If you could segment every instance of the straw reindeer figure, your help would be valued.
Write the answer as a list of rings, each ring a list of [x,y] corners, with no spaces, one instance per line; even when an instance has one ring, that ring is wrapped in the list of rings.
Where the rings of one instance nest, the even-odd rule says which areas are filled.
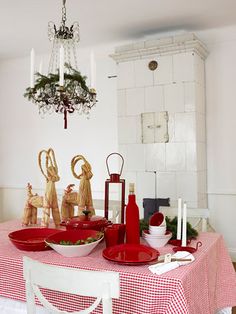
[[[40,151],[38,157],[38,161],[40,169],[42,173],[46,179],[46,183],[45,196],[41,196],[32,193],[32,187],[28,182],[28,198],[24,210],[24,214],[22,224],[27,226],[28,225],[37,223],[37,208],[43,208],[43,213],[41,223],[42,226],[47,227],[49,226],[50,218],[50,209],[52,210],[52,214],[55,226],[59,227],[61,219],[60,220],[60,215],[55,184],[60,178],[58,174],[58,170],[54,152],[51,148],[48,151],[44,150]],[[42,157],[45,153],[45,158],[46,174],[44,171],[42,165]]]
[[[90,215],[95,215],[95,211],[93,205],[91,189],[90,180],[93,175],[91,170],[91,166],[85,158],[81,155],[77,155],[72,159],[71,164],[71,169],[74,177],[80,180],[79,192],[74,192],[73,190],[74,184],[68,185],[65,191],[62,201],[61,210],[62,220],[73,217],[74,215],[74,206],[78,206],[78,215],[81,215],[84,210],[90,211]],[[81,160],[85,163],[81,165],[82,174],[77,175],[75,171],[75,167],[78,161]]]

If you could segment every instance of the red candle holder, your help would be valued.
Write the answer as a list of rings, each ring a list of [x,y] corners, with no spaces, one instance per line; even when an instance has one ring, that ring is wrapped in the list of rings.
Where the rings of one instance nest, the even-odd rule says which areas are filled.
[[[173,248],[174,253],[175,252],[180,251],[186,251],[190,253],[195,253],[198,249],[198,248],[202,246],[202,242],[200,241],[199,240],[196,244],[196,248],[188,246],[177,246]]]
[[[123,156],[118,153],[112,153],[106,157],[106,164],[109,176],[110,176],[110,179],[107,179],[105,182],[105,194],[104,211],[104,215],[107,220],[108,218],[109,198],[109,185],[112,184],[121,184],[121,223],[124,223],[124,218],[125,198],[125,180],[120,178],[123,169],[124,161]],[[118,173],[110,173],[110,170],[108,164],[108,159],[113,155],[117,155],[121,158],[122,162],[120,172]]]

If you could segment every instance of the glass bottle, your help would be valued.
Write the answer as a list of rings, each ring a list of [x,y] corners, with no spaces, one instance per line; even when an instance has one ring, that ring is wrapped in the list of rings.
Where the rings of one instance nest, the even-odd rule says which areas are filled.
[[[129,186],[128,205],[127,203],[125,214],[126,212],[126,243],[131,244],[140,244],[140,240],[139,213],[139,209],[136,203],[136,197],[134,193],[134,183],[130,183]]]

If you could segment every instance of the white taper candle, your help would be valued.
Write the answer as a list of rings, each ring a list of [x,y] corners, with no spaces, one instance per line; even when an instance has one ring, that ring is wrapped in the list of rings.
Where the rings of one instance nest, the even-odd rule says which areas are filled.
[[[181,231],[182,227],[181,229],[182,219],[182,199],[180,198],[178,198],[178,211],[177,226],[177,239],[180,240],[181,238]]]
[[[94,53],[92,50],[90,53],[90,84],[91,88],[95,88],[96,82],[96,66],[95,62]]]
[[[183,205],[183,219],[182,234],[182,245],[184,248],[187,244],[187,206],[185,202]]]
[[[59,76],[59,84],[60,86],[64,86],[64,48],[62,45],[60,48],[60,61]]]
[[[34,82],[35,66],[35,52],[33,48],[31,49],[30,60],[30,87],[33,88],[34,88]]]

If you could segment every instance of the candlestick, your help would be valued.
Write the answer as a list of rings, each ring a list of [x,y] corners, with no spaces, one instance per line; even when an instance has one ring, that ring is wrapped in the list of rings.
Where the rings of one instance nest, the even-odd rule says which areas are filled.
[[[90,84],[92,88],[93,88],[97,87],[95,86],[96,82],[96,66],[95,62],[94,53],[95,52],[91,51],[90,56]]]
[[[185,202],[183,205],[183,219],[182,234],[182,245],[184,248],[187,244],[187,207]]]
[[[64,86],[64,48],[62,45],[60,48],[60,64],[59,73],[60,71],[59,76],[59,84],[60,86]]]
[[[33,88],[34,88],[34,76],[35,68],[34,70],[35,64],[35,53],[33,47],[31,50],[30,66],[30,87]]]
[[[177,240],[180,240],[181,238],[181,231],[182,227],[181,229],[182,217],[182,199],[180,198],[178,198],[178,212],[177,227]]]

